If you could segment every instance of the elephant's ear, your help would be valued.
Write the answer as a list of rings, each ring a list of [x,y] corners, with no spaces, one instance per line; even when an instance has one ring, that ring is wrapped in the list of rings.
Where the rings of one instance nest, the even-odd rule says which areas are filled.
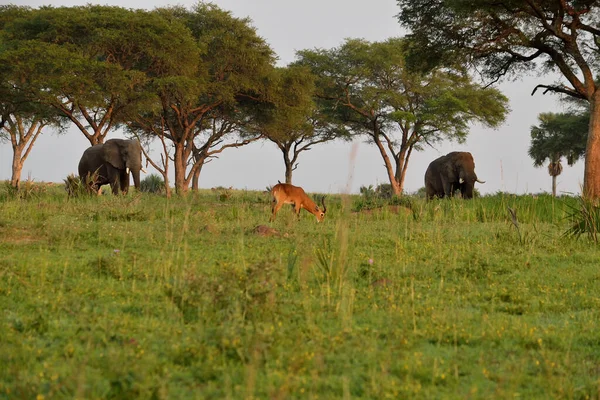
[[[440,169],[440,173],[447,177],[451,179],[454,178],[456,174],[455,170],[455,166],[451,161],[447,161],[442,164],[442,165]]]
[[[104,160],[109,163],[114,167],[118,169],[125,169],[125,158],[123,152],[123,148],[126,146],[122,146],[119,141],[112,139],[105,142],[103,146],[103,152]]]

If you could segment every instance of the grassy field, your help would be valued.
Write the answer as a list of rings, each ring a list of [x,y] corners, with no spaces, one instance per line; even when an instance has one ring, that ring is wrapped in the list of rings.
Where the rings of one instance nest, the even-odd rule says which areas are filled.
[[[578,199],[505,195],[500,194],[467,201],[451,200],[428,202],[412,198],[410,208],[400,206],[366,209],[358,196],[329,196],[327,219],[320,225],[305,211],[298,222],[288,206],[281,210],[276,221],[269,225],[270,207],[268,195],[259,192],[206,190],[183,198],[166,198],[148,194],[68,199],[61,187],[52,187],[17,198],[0,187],[0,399],[138,399],[334,399],[413,399],[600,398],[600,248],[584,236],[578,240],[562,235],[571,225],[568,215]],[[268,225],[279,232],[260,230],[259,225]],[[511,220],[508,207],[516,211],[517,221]]]

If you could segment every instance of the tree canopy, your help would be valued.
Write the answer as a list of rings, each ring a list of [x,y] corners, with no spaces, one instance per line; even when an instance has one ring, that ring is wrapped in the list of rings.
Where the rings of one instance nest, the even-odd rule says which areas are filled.
[[[471,122],[479,122],[492,127],[498,126],[504,119],[507,112],[507,99],[496,89],[483,87],[473,82],[463,70],[440,67],[435,67],[426,72],[411,71],[406,64],[410,42],[401,38],[393,38],[383,42],[372,42],[356,39],[348,39],[339,47],[328,50],[320,49],[299,51],[297,64],[309,66],[319,79],[317,83],[319,103],[324,113],[344,126],[355,135],[365,137],[377,146],[384,161],[390,182],[396,194],[401,194],[408,163],[413,150],[421,150],[424,146],[448,139],[462,142],[466,138]]]
[[[239,146],[259,138],[244,138],[240,141],[227,141],[229,135],[239,132],[240,125],[247,121],[264,91],[263,85],[274,61],[273,52],[246,19],[235,18],[229,13],[212,4],[198,3],[191,11],[178,6],[156,10],[164,20],[184,25],[196,44],[194,63],[175,74],[170,72],[157,74],[152,80],[152,90],[158,100],[155,106],[132,115],[130,119],[130,129],[151,135],[155,134],[158,126],[174,149],[173,158],[175,173],[175,186],[178,193],[186,192],[191,181],[199,176],[200,170],[206,161],[226,148]]]
[[[150,77],[160,74],[177,72],[195,58],[197,47],[184,26],[164,19],[158,13],[141,10],[132,10],[115,7],[86,5],[88,6],[30,9],[19,9],[17,14],[14,8],[0,9],[0,20],[4,21],[2,32],[4,60],[20,70],[27,83],[27,88],[32,98],[56,108],[74,123],[92,144],[102,143],[109,132],[122,122],[125,115],[146,101],[147,91],[143,90]]]
[[[346,131],[337,124],[331,123],[318,107],[314,97],[316,92],[315,82],[316,78],[307,67],[293,66],[275,68],[270,76],[265,95],[266,101],[260,109],[258,119],[247,128],[259,133],[268,140],[275,144],[282,154],[285,170],[285,182],[291,184],[293,171],[299,166],[298,160],[301,153],[310,150],[313,146],[346,136]]]

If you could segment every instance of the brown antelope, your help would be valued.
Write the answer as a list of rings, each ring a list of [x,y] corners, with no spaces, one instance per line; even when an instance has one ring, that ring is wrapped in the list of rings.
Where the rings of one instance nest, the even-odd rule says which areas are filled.
[[[325,201],[324,200],[325,196],[322,197],[322,211],[319,207],[305,192],[301,187],[294,186],[290,184],[283,183],[279,183],[271,189],[272,198],[273,196],[271,223],[275,218],[277,213],[284,204],[293,204],[298,218],[302,208],[303,208],[317,217],[317,222],[321,222],[324,219],[326,211]]]

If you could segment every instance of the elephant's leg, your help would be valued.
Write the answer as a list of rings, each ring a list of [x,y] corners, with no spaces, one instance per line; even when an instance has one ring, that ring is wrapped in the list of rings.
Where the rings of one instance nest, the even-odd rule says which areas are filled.
[[[114,181],[110,183],[111,188],[113,195],[118,195],[119,193],[119,183]]]
[[[453,193],[452,192],[453,186],[451,181],[447,179],[443,178],[442,179],[443,191],[444,195],[448,197],[452,197]]]
[[[119,191],[120,183],[120,177],[119,170],[109,165],[108,163],[107,167],[107,171],[108,183],[110,184],[112,191],[113,195],[118,195]]]
[[[123,194],[127,194],[130,183],[129,174],[124,171],[120,171],[120,187]]]

